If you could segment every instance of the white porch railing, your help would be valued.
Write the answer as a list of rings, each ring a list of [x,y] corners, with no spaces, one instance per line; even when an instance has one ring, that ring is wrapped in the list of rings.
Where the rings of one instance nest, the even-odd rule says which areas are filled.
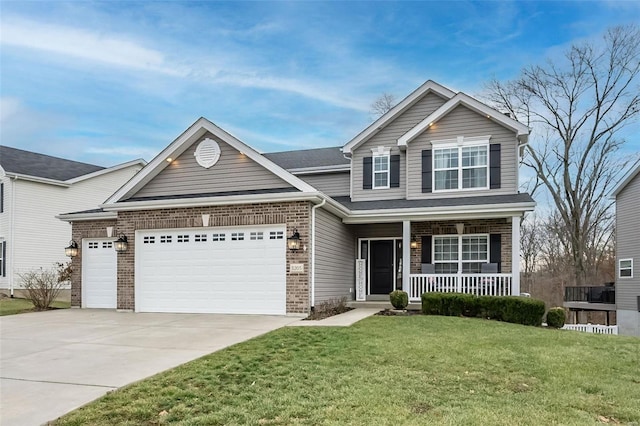
[[[618,325],[612,326],[600,325],[596,324],[594,325],[589,323],[587,324],[566,324],[561,328],[567,330],[571,330],[590,333],[603,334],[618,335]]]
[[[506,296],[512,294],[512,274],[409,274],[409,288],[408,292],[410,301],[420,301],[422,293],[429,292],[443,292],[448,293],[453,292],[479,295]]]

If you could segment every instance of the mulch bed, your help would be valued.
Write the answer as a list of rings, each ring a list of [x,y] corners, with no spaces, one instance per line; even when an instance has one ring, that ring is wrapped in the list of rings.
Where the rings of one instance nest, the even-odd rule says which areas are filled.
[[[384,316],[407,316],[422,315],[422,314],[420,310],[399,310],[385,309],[381,311],[375,314],[375,315]]]
[[[302,320],[319,320],[324,319],[329,317],[347,312],[354,308],[344,306],[340,306],[332,309],[320,311],[314,311],[307,317]]]

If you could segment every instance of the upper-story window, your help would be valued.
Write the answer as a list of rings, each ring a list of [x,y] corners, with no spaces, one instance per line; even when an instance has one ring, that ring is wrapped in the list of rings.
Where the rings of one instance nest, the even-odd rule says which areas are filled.
[[[619,275],[618,273],[619,278],[633,278],[633,259],[628,258],[630,259],[620,259],[619,262]]]
[[[434,191],[445,191],[475,189],[489,189],[489,142],[488,137],[481,141],[476,138],[461,138],[455,142],[447,141],[433,141],[433,185]]]
[[[373,155],[373,189],[389,188],[390,155],[386,154],[387,155]]]

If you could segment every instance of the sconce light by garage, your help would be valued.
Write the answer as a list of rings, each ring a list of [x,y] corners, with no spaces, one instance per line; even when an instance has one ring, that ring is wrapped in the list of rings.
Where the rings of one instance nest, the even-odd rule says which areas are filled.
[[[78,245],[76,241],[74,240],[69,241],[69,246],[65,247],[65,255],[71,258],[76,257],[78,254]]]
[[[413,235],[410,242],[410,248],[413,249],[417,249],[418,245],[418,242],[415,236],[416,235]]]
[[[298,251],[300,248],[300,243],[301,241],[299,232],[295,229],[292,235],[292,236],[287,238],[287,244],[288,248],[292,251]]]
[[[122,253],[126,251],[128,247],[128,244],[127,237],[123,234],[122,233],[114,243],[114,247],[116,252],[118,253]]]

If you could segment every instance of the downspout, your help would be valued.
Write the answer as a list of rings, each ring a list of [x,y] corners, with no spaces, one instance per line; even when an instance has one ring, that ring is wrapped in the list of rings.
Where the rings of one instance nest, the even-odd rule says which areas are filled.
[[[323,199],[321,203],[316,205],[312,207],[311,228],[311,308],[315,307],[315,260],[316,248],[316,209],[325,205],[326,203],[326,199]]]
[[[15,195],[17,191],[17,184],[18,176],[13,176],[13,183],[11,189],[10,221],[10,254],[11,264],[14,265],[15,243],[15,222],[14,224],[15,216]],[[13,298],[14,296],[14,271],[13,265],[8,271],[10,287],[10,297]],[[9,265],[5,258],[5,268]]]

